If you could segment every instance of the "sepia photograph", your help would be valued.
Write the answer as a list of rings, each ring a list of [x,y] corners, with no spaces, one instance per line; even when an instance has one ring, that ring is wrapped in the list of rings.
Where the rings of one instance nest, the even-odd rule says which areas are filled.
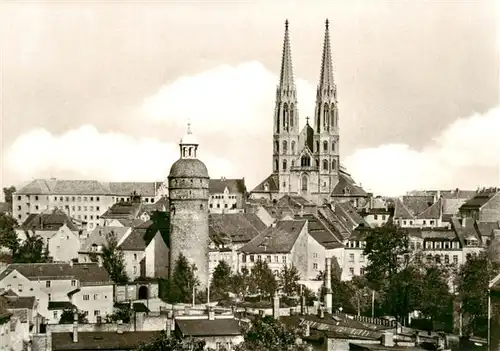
[[[4,0],[0,2],[0,296],[0,351],[420,351],[500,351],[500,1],[496,0],[134,0]]]

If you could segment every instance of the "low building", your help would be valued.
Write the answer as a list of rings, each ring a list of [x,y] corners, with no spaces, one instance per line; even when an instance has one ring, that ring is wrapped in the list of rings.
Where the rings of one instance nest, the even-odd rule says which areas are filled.
[[[471,199],[465,202],[459,209],[460,217],[467,218],[480,222],[492,222],[500,220],[500,192],[498,188],[492,188],[488,189],[482,189]]]
[[[19,296],[11,290],[8,290],[0,295],[1,304],[3,304],[12,315],[13,318],[16,318],[19,325],[18,332],[18,336],[25,345],[30,341],[30,333],[36,330],[39,324],[38,315],[38,308],[36,300],[34,296],[22,297]]]
[[[245,209],[246,195],[245,179],[227,179],[224,176],[220,179],[209,179],[209,209],[210,213],[243,213]]]
[[[63,310],[75,308],[85,313],[89,321],[95,322],[113,312],[113,284],[106,270],[97,263],[76,264],[66,263],[10,264],[0,275],[0,291],[13,290],[19,297],[35,297],[38,305],[38,311],[47,323],[58,323]]]
[[[28,217],[16,230],[17,237],[22,241],[26,240],[27,235],[34,235],[40,237],[48,248],[49,255],[53,261],[60,262],[68,262],[78,257],[78,251],[80,248],[80,237],[82,230],[66,213],[60,210],[55,209],[45,213],[31,214]]]

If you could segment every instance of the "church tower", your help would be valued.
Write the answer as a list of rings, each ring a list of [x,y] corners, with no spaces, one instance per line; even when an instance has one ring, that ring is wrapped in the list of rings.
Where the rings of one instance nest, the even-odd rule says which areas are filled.
[[[178,258],[182,253],[191,264],[195,264],[197,269],[195,273],[199,280],[202,289],[207,287],[209,280],[209,259],[208,255],[209,241],[209,213],[208,209],[209,189],[209,176],[205,164],[197,158],[198,146],[199,145],[188,124],[187,134],[180,140],[180,157],[171,167],[168,180],[170,207],[170,231],[169,236],[170,246],[170,263],[169,272],[171,277]]]
[[[277,175],[279,191],[281,193],[289,193],[291,188],[291,170],[295,165],[295,159],[298,155],[299,141],[299,119],[297,105],[297,94],[294,80],[289,33],[289,27],[288,20],[286,20],[281,64],[280,79],[276,91],[276,100],[274,116],[273,133],[273,174]]]
[[[337,89],[334,81],[329,30],[329,23],[327,18],[325,26],[325,32],[322,58],[319,82],[317,88],[314,123],[314,154],[316,159],[319,160],[319,193],[330,193],[338,183],[339,161],[339,137]]]

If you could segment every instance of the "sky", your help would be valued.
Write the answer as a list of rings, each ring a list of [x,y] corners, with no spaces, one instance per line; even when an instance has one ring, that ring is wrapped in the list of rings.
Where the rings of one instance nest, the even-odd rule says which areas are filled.
[[[153,2],[1,2],[0,11],[1,186],[18,185],[35,178],[95,179],[103,181],[149,181],[166,179],[171,165],[179,156],[179,143],[189,119],[200,143],[199,156],[207,165],[211,177],[245,178],[249,191],[271,173],[272,131],[275,91],[279,72],[285,19],[289,18],[293,66],[297,87],[301,124],[314,113],[315,91],[319,78],[325,19],[329,17],[332,51],[339,103],[341,163],[366,190],[383,195],[398,195],[414,189],[458,188],[465,189],[500,185],[499,8],[495,0],[434,2],[421,0],[401,1],[366,0],[324,1],[256,1]]]

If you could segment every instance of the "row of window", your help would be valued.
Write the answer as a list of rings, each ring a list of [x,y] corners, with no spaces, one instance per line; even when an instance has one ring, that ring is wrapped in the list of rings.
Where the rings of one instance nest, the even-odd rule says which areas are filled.
[[[350,255],[349,253],[349,261],[350,263],[354,263],[355,261],[355,255],[351,253]],[[365,257],[364,255],[360,255],[359,260],[360,263],[364,263],[365,261]]]
[[[94,197],[94,196],[87,197],[89,196],[64,196],[66,197],[61,196],[59,197],[55,196],[53,201],[66,202],[85,202],[89,201],[91,202],[95,201],[97,202],[101,201],[99,196]],[[129,197],[116,197],[116,202],[123,201],[127,201]],[[149,203],[155,203],[154,198],[144,198],[144,202]],[[21,202],[22,196],[18,195],[16,199]],[[39,201],[39,197],[40,196],[36,195],[34,197],[35,201]],[[28,199],[30,199],[30,195],[26,195]],[[47,199],[48,201],[48,196]]]
[[[428,263],[430,263],[434,261],[437,263],[441,263],[441,255],[435,255],[434,257],[431,255],[427,255],[427,257],[426,258]],[[449,264],[450,263],[450,259],[449,255],[444,255],[444,262],[445,264]],[[458,265],[458,255],[453,255],[453,263],[454,265]]]
[[[285,139],[282,143],[282,147],[281,151],[283,155],[288,153],[288,144],[286,140]],[[280,146],[279,141],[275,141],[275,143],[274,147],[275,153],[279,153],[280,151]],[[328,143],[327,141],[323,141],[323,149],[324,153],[329,152]],[[290,146],[291,144],[291,154],[295,154],[296,150],[295,149],[295,141],[291,141]],[[319,148],[320,142],[316,140],[316,145],[315,152],[319,152],[320,146]],[[335,153],[336,143],[332,142],[331,147],[331,151]]]
[[[237,208],[237,204],[235,203],[234,203],[231,205],[231,209],[235,209]],[[219,209],[220,207],[221,209],[220,203],[217,203],[215,207]],[[225,203],[223,207],[227,209],[229,207],[227,203]],[[209,206],[209,208],[214,208],[213,204],[210,203]]]
[[[220,195],[212,195],[211,198],[214,199],[224,199],[226,198],[231,199],[235,199],[238,197],[235,195],[226,195],[228,196]]]
[[[381,215],[381,220],[385,221],[386,219],[386,215]],[[378,220],[378,215],[374,214],[373,216],[374,220]]]
[[[248,255],[242,254],[242,262],[245,263],[247,262],[247,256],[248,256],[248,262],[262,261],[264,255]],[[264,260],[268,263],[272,263],[272,255],[266,255]],[[287,256],[285,255],[281,255],[281,262],[286,264],[287,260]],[[279,257],[280,255],[274,255],[273,260],[274,263],[279,263]]]
[[[310,167],[311,165],[309,156],[302,156],[301,161],[301,167]],[[322,165],[322,170],[326,171],[330,171],[330,164],[328,160],[323,160]],[[282,171],[286,172],[288,169],[288,164],[287,160],[283,160],[282,163]],[[335,171],[337,168],[337,164],[336,160],[332,160],[331,165],[331,170]],[[279,171],[279,164],[278,160],[275,160],[275,164],[274,165],[275,171]],[[291,162],[290,168],[294,168],[295,166],[295,162],[293,159]],[[320,160],[316,159],[316,167],[319,168],[320,164]]]

